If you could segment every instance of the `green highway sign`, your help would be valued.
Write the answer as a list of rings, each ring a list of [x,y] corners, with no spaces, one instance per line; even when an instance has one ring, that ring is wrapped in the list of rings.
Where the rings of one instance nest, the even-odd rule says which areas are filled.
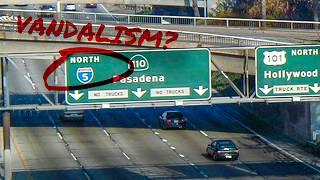
[[[256,49],[256,95],[261,98],[274,97],[285,97],[308,96],[320,96],[320,81],[319,77],[320,69],[320,45],[302,45],[300,46],[280,46],[260,47]]]
[[[164,101],[193,100],[208,100],[211,96],[211,57],[208,49],[199,49],[155,50],[123,51],[116,52],[128,57],[133,63],[135,68],[133,74],[126,78],[114,83],[91,88],[65,92],[66,101],[69,105],[92,104],[117,103],[143,102]],[[129,65],[125,62],[110,56],[99,54],[75,54],[68,57],[65,64],[66,72],[65,82],[67,86],[74,86],[92,83],[102,81],[118,75],[128,70]]]

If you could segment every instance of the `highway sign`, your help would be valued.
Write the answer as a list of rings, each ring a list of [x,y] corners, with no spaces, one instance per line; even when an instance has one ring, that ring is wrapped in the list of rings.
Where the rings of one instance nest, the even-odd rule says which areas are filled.
[[[319,77],[320,69],[320,45],[302,45],[300,46],[279,46],[261,47],[256,49],[256,95],[261,98],[274,97],[284,97],[307,96],[320,96],[320,81]]]
[[[68,105],[89,104],[120,103],[127,102],[175,101],[176,100],[208,100],[211,96],[211,72],[210,68],[211,62],[210,52],[206,49],[200,49],[155,50],[123,51],[116,52],[129,58],[133,63],[135,68],[133,74],[126,78],[114,83],[91,88],[65,92],[66,101]],[[126,62],[122,61],[110,56],[99,54],[75,54],[69,56],[65,64],[66,68],[66,86],[75,86],[102,81],[124,72],[128,70],[129,66]]]

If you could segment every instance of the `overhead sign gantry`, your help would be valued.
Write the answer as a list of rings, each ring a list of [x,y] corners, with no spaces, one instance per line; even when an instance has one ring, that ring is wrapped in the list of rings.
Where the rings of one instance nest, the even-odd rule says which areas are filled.
[[[256,49],[256,95],[261,98],[280,97],[310,96],[320,96],[320,81],[319,77],[320,69],[320,45],[301,45],[299,46],[280,46],[260,47]]]
[[[211,96],[211,59],[209,49],[179,49],[177,50],[152,50],[130,51],[118,51],[123,55],[129,58],[134,63],[134,72],[129,76],[117,82],[87,89],[76,90],[72,91],[66,91],[66,101],[69,105],[113,103],[136,102],[170,101],[189,100],[208,100]],[[66,86],[73,86],[102,81],[125,71],[129,68],[128,64],[113,57],[99,54],[75,54],[68,57],[66,64]]]

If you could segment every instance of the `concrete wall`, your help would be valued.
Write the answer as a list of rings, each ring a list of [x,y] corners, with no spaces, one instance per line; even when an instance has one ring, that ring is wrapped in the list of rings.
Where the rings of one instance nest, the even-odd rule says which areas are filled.
[[[311,102],[310,104],[311,120],[311,128],[312,140],[319,142],[320,142],[320,102]]]
[[[289,103],[267,104],[257,104],[245,105],[246,109],[251,109],[249,110],[259,117],[259,120],[263,120],[274,128],[280,131],[284,134],[298,142],[303,143],[312,139],[311,134],[311,114],[310,103],[306,102],[307,103]]]

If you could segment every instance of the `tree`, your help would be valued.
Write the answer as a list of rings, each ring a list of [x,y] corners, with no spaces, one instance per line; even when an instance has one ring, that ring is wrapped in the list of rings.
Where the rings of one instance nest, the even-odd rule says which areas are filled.
[[[234,8],[233,0],[218,0],[215,10],[214,8],[213,11],[214,12],[216,16],[221,17],[233,17],[233,6]]]
[[[318,11],[318,7],[319,3],[318,0],[312,0],[313,2],[313,11],[314,21],[318,22],[319,20]]]
[[[194,12],[194,16],[196,17],[200,17],[199,9],[198,8],[198,0],[192,0],[192,4]]]
[[[256,18],[263,18],[264,16],[262,11],[261,11],[265,1],[266,19],[279,19],[302,20],[314,20],[319,21],[318,10],[318,6],[319,0],[257,0],[259,1],[253,0],[218,0],[217,6],[214,11],[218,17],[233,17]]]

